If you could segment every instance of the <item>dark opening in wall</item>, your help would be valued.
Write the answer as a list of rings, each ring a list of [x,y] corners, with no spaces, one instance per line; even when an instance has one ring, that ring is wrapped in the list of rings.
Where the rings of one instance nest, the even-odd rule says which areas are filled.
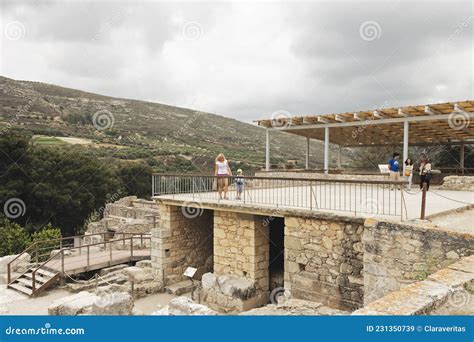
[[[279,287],[283,287],[284,283],[284,219],[277,217],[272,217],[269,221],[269,244],[270,248],[269,263],[269,275],[270,291],[274,289]]]

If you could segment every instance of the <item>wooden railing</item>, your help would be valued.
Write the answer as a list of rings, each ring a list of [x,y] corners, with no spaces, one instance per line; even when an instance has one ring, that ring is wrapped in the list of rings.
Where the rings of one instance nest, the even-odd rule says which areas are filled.
[[[139,238],[141,242],[139,243],[143,248],[143,242],[150,238],[150,234],[122,232],[117,233],[111,232],[101,232],[103,233],[98,233],[83,235],[79,235],[39,241],[35,242],[9,262],[7,265],[7,282],[9,285],[12,281],[12,270],[15,263],[19,262],[20,258],[27,253],[30,254],[32,261],[28,267],[18,278],[34,269],[33,274],[36,274],[37,270],[44,266],[49,262],[60,255],[63,263],[65,256],[64,252],[79,249],[79,255],[81,255],[84,248],[87,248],[88,260],[90,259],[90,246],[103,246],[106,250],[108,245],[118,241],[123,241],[123,245],[126,246],[126,241],[130,240],[132,244],[130,248],[133,255],[133,240]],[[103,241],[95,243],[83,243],[85,238],[93,237],[96,236],[102,236]],[[53,250],[59,250],[54,255],[50,255]],[[123,237],[120,239],[112,238],[118,235]],[[42,245],[47,245],[47,247],[42,247]],[[47,250],[46,254],[43,250]]]

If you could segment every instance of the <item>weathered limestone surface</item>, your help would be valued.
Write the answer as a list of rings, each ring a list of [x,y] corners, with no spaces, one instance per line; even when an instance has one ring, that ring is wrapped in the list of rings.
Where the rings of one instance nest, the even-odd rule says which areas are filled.
[[[48,308],[48,315],[69,315],[90,314],[92,309],[92,305],[97,298],[94,294],[86,291],[83,291],[76,294],[56,300]]]
[[[254,316],[267,315],[276,316],[282,315],[287,316],[300,316],[337,315],[346,315],[350,312],[329,308],[321,303],[297,299],[289,299],[275,304],[270,304],[260,308],[257,308],[242,312],[238,315]]]
[[[111,203],[107,203],[104,209],[100,214],[103,214],[103,219],[97,222],[93,222],[89,223],[85,235],[89,234],[109,232],[114,232],[118,233],[122,232],[133,233],[150,233],[152,229],[158,221],[160,216],[158,205],[153,201],[149,201],[142,199],[138,199],[135,195],[121,198],[115,202]],[[97,243],[102,241],[101,235],[91,236],[86,238],[86,242],[93,242]],[[117,236],[120,237],[119,233]]]
[[[183,296],[172,299],[167,306],[163,307],[156,311],[150,315],[157,315],[164,316],[171,315],[169,316],[186,315],[219,315],[219,313],[202,304],[198,304],[188,297]]]
[[[442,314],[449,315],[474,315],[474,304],[473,300],[474,288],[474,254],[437,272],[431,275],[425,280],[413,283],[404,287],[381,298],[354,312],[355,315],[419,315],[434,314],[438,315]]]
[[[96,315],[132,315],[132,311],[134,306],[134,302],[132,298],[129,293],[123,292],[118,292],[96,291],[96,298],[93,302],[91,310],[91,314]]]
[[[448,176],[443,178],[443,183],[440,187],[440,189],[445,190],[471,191],[474,191],[474,176]]]
[[[212,308],[220,312],[227,313],[237,313],[266,304],[268,301],[268,292],[259,290],[256,282],[246,277],[240,277],[233,275],[226,274],[222,275],[217,275],[213,273],[205,273],[202,278],[202,283],[199,293],[195,294],[203,302]]]
[[[22,255],[11,264],[11,271],[15,276],[22,273],[26,271],[31,260],[30,254],[26,253]],[[7,283],[7,266],[11,261],[17,257],[17,255],[8,255],[6,256],[0,257],[0,283]]]
[[[363,220],[355,218],[345,219],[340,217],[314,218],[309,218],[285,216],[285,289],[289,290],[293,297],[322,303],[331,307],[345,310],[359,308],[363,300],[363,279],[362,275],[363,263],[363,247],[362,242]]]
[[[364,304],[368,304],[390,292],[399,290],[404,286],[426,278],[436,271],[458,260],[462,257],[471,255],[474,251],[474,235],[451,232],[428,226],[420,226],[386,222],[380,222],[373,219],[366,219],[363,241],[365,250],[364,255]]]
[[[53,302],[48,308],[48,315],[90,315],[131,315],[134,304],[132,297],[127,292],[112,292],[100,290],[94,293],[83,291],[76,294],[59,299]]]
[[[213,240],[212,236],[213,232],[213,212],[208,210],[197,208],[195,213],[190,210],[188,214],[185,207],[174,206],[159,204],[160,218],[157,224],[157,228],[152,230],[152,242],[151,257],[152,265],[165,282],[165,286],[185,280],[183,273],[187,267],[192,267],[199,268],[204,267],[212,271]]]
[[[256,283],[257,290],[261,292],[266,292],[269,288],[268,269],[269,255],[268,226],[264,226],[264,217],[253,215],[222,211],[214,211],[214,272],[218,275],[230,274],[250,279]]]

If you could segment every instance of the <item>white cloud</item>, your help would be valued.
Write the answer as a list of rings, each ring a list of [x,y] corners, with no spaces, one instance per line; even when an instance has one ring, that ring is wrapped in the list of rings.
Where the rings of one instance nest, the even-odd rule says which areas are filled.
[[[1,73],[8,77],[46,82],[113,96],[142,99],[218,113],[247,121],[269,115],[273,111],[281,109],[300,114],[349,111],[385,105],[405,105],[473,98],[472,37],[471,3],[405,3],[397,1],[382,3],[319,2],[285,3],[192,3],[150,2],[137,3],[89,2],[36,2],[16,1],[2,3],[2,26],[16,20],[25,26],[25,34],[20,40],[10,40],[2,35],[2,50]],[[360,26],[365,22],[376,22],[380,28],[379,36],[372,40],[360,38]],[[189,37],[182,31],[189,22],[195,36]]]

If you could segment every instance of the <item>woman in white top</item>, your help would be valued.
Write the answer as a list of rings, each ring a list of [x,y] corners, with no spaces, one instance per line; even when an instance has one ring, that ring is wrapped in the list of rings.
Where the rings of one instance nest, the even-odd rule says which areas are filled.
[[[228,187],[228,179],[227,177],[232,175],[232,173],[228,162],[225,158],[224,154],[220,153],[217,157],[215,163],[215,171],[214,173],[217,178],[217,188],[218,186],[219,199],[222,199],[222,190],[224,193],[224,199],[228,199],[227,195]]]

